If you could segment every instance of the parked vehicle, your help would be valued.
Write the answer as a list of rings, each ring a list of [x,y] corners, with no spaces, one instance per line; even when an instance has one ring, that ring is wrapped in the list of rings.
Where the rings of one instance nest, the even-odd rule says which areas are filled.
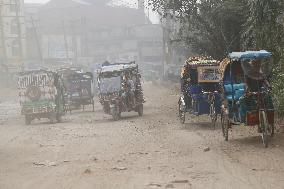
[[[32,120],[36,119],[47,118],[53,123],[61,121],[61,117],[64,115],[65,109],[64,96],[65,90],[62,79],[59,75],[53,72],[49,71],[41,70],[36,71],[30,71],[19,73],[18,82],[19,95],[21,106],[22,107],[21,112],[25,117],[25,122],[27,125],[31,124]]]
[[[181,90],[182,94],[178,101],[179,109],[178,108],[180,121],[183,125],[185,122],[186,113],[189,112],[197,116],[201,115],[206,114],[210,115],[212,121],[212,125],[215,129],[216,119],[217,121],[217,115],[220,114],[220,110],[221,100],[219,88],[220,75],[219,70],[219,62],[210,58],[204,57],[192,57],[186,61],[181,74]]]
[[[262,135],[262,140],[265,147],[268,147],[268,139],[274,135],[274,108],[272,98],[270,92],[270,86],[267,78],[271,75],[272,65],[271,61],[272,53],[263,50],[259,51],[233,52],[229,54],[229,58],[225,59],[221,64],[220,69],[222,76],[221,83],[223,91],[223,98],[221,118],[223,136],[227,142],[229,135],[229,130],[234,125],[243,124],[246,126],[257,126],[259,131]]]
[[[139,116],[143,116],[143,105],[144,101],[142,88],[140,80],[141,76],[138,69],[138,65],[134,62],[128,63],[118,63],[103,65],[99,72],[98,76],[99,98],[101,104],[102,104],[104,112],[107,114],[111,114],[114,120],[119,120],[122,112],[127,112],[134,111],[138,112]],[[132,82],[133,86],[130,86]]]
[[[82,70],[78,68],[62,68],[56,71],[62,76],[66,90],[65,98],[66,106],[67,110],[71,112],[71,111],[75,109],[80,109],[82,106],[84,111],[85,110],[85,106],[88,105],[92,105],[93,110],[94,112],[94,85],[93,74],[90,72],[82,72]]]

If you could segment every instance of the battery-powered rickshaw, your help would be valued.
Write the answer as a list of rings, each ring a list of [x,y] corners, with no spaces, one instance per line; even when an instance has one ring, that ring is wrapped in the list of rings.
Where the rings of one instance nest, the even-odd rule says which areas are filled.
[[[98,76],[99,100],[103,107],[104,112],[111,115],[115,121],[120,120],[122,112],[128,112],[133,111],[137,112],[139,116],[143,116],[143,106],[144,100],[142,87],[141,82],[141,76],[139,72],[138,65],[134,62],[130,62],[128,63],[115,63],[103,65],[99,71]]]

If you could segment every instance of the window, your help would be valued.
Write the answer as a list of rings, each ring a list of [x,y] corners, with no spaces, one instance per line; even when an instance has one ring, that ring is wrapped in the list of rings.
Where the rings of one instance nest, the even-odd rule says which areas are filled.
[[[16,18],[15,18],[11,20],[11,26],[10,24],[11,29],[11,33],[14,34],[18,34],[19,32],[18,23]]]
[[[10,11],[12,12],[16,12],[17,10],[17,2],[16,1],[18,0],[10,0]]]
[[[12,56],[16,57],[20,56],[21,53],[20,48],[20,44],[19,40],[14,40],[12,43]]]

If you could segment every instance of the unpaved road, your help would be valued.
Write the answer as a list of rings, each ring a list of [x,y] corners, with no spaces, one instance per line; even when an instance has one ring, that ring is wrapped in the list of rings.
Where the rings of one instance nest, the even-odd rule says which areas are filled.
[[[1,113],[0,138],[0,189],[109,189],[180,188],[189,189],[193,188],[240,189],[279,189],[284,189],[284,142],[282,133],[278,133],[271,143],[268,149],[264,149],[260,138],[254,130],[242,127],[234,128],[229,142],[224,142],[219,127],[212,131],[208,117],[189,117],[184,127],[179,124],[176,113],[177,93],[172,89],[145,84],[146,102],[143,117],[139,117],[134,113],[123,114],[123,119],[114,123],[109,116],[103,114],[98,104],[95,113],[89,112],[77,112],[71,115],[67,115],[63,123],[51,125],[43,121],[34,123],[30,126],[25,126],[23,119],[19,114],[19,108],[14,101],[0,104]],[[203,151],[209,146],[209,151]]]

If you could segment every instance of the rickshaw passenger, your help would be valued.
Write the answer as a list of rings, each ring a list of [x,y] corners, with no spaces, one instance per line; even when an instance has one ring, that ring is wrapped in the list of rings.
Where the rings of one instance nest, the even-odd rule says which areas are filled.
[[[127,74],[125,74],[124,79],[125,88],[124,95],[128,104],[128,105],[132,105],[134,108],[135,104],[135,100],[134,96],[135,92],[135,86],[133,81],[129,75]]]
[[[188,85],[188,81],[189,77],[188,72],[186,67],[185,65],[182,69],[181,73],[181,77],[180,81],[181,85],[181,92],[184,93],[186,92],[186,89]]]

